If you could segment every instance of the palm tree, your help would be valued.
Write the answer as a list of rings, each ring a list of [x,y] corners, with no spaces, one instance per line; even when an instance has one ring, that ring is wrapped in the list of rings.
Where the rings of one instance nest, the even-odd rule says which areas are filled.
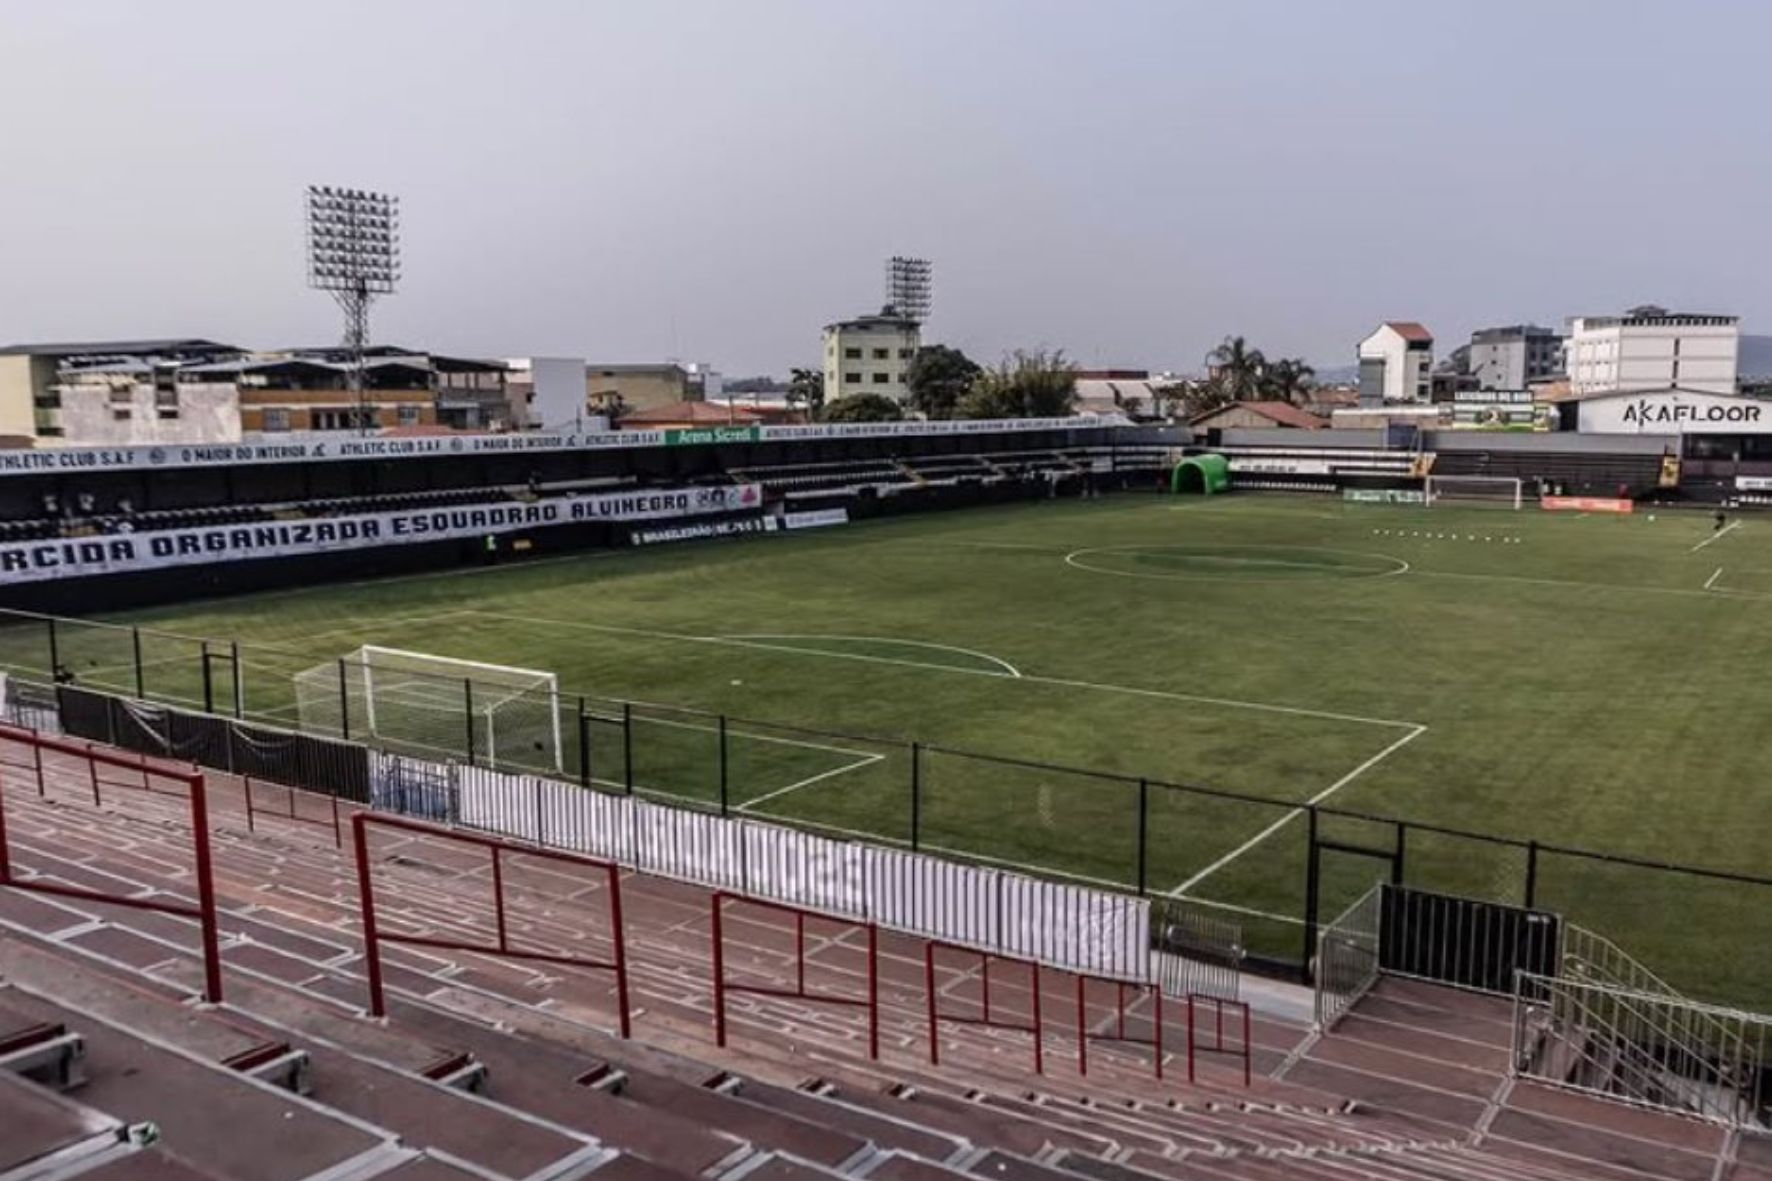
[[[1277,400],[1295,404],[1304,402],[1313,384],[1314,368],[1300,358],[1282,358],[1267,365],[1260,382],[1264,396]]]
[[[1226,401],[1257,400],[1261,395],[1262,375],[1268,363],[1259,349],[1250,348],[1243,336],[1227,336],[1206,358],[1210,369],[1208,381],[1217,388]]]

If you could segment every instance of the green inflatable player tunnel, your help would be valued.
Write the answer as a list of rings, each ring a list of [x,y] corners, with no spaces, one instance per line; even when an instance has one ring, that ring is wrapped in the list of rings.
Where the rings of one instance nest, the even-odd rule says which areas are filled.
[[[1230,469],[1228,460],[1222,455],[1209,453],[1185,457],[1175,467],[1172,474],[1171,488],[1174,493],[1195,493],[1209,495],[1228,491],[1230,484]]]

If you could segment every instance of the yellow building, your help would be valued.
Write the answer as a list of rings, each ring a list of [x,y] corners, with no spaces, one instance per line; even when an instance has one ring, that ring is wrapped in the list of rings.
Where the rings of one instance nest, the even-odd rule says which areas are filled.
[[[900,315],[888,307],[879,314],[830,324],[823,329],[824,357],[824,394],[826,405],[843,397],[867,393],[883,395],[901,403],[909,400],[905,374],[920,345],[920,327],[917,321]]]

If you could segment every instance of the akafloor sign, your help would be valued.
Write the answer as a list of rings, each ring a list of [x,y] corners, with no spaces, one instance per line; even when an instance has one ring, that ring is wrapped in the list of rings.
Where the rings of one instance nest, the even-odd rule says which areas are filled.
[[[1584,399],[1579,405],[1580,430],[1585,433],[1672,434],[1745,434],[1772,433],[1772,402],[1747,397],[1678,391],[1668,391],[1644,394],[1621,394]]]
[[[502,502],[348,516],[24,542],[0,545],[0,585],[172,567],[271,558],[509,533],[553,525],[680,518],[755,508],[761,504],[761,489],[755,484],[635,491],[522,503]]]

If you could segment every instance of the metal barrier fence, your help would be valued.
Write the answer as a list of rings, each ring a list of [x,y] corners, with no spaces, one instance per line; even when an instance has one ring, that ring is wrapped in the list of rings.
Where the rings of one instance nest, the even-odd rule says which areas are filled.
[[[47,796],[52,772],[67,771],[69,764],[86,774],[95,807],[101,803],[102,785],[119,786],[100,777],[101,767],[140,775],[140,783],[123,785],[139,790],[156,791],[154,781],[183,787],[181,794],[187,797],[192,838],[192,876],[198,898],[194,906],[162,895],[123,894],[51,880],[45,876],[19,877],[13,870],[4,807],[4,788],[0,785],[0,886],[188,919],[198,923],[204,970],[203,999],[216,1005],[223,1001],[220,947],[205,777],[196,768],[151,765],[146,758],[132,759],[74,742],[12,727],[0,725],[0,743],[29,751],[29,763],[22,764],[0,760],[0,784],[22,778],[20,772],[28,769],[37,795]]]
[[[447,723],[397,737],[376,731],[361,700],[365,679],[346,666],[330,713],[297,701],[295,679],[313,668],[314,653],[0,610],[0,670],[12,672],[17,692],[86,690],[235,720],[215,766],[246,755],[244,735],[305,733],[441,763],[543,774],[606,792],[873,842],[1156,898],[1179,897],[1238,921],[1246,962],[1308,975],[1323,923],[1379,881],[1561,914],[1614,935],[1660,974],[1687,990],[1772,1006],[1772,977],[1749,957],[1716,955],[1719,930],[1733,942],[1772,944],[1772,875],[1626,856],[1186,782],[656,704],[541,689],[500,699],[468,679],[406,674],[405,695],[435,705]],[[287,783],[313,774],[312,767],[271,774],[294,754],[253,747],[260,777]],[[487,709],[493,709],[494,741],[485,739]]]
[[[1760,1132],[1772,1131],[1772,1094],[1767,1085],[1772,1066],[1772,1019],[1664,994],[1642,992],[1571,978],[1520,973],[1516,995],[1512,1047],[1513,1074],[1544,1084]]]
[[[1376,982],[1380,973],[1380,935],[1383,885],[1374,887],[1323,929],[1319,937],[1315,968],[1315,1022],[1318,1029],[1327,1032]]]
[[[612,863],[554,850],[523,847],[504,841],[388,815],[359,811],[351,816],[371,1014],[379,1019],[386,1015],[381,946],[391,944],[471,953],[491,958],[611,971],[616,983],[618,1030],[624,1039],[631,1034],[628,970],[619,867]],[[397,833],[405,838],[476,847],[488,853],[497,942],[489,945],[410,932],[390,931],[377,919],[373,867],[369,838],[371,828]],[[610,959],[568,955],[514,946],[508,931],[505,869],[511,858],[527,858],[592,871],[608,904],[607,937],[612,949]],[[575,893],[574,900],[583,903],[586,890]]]

